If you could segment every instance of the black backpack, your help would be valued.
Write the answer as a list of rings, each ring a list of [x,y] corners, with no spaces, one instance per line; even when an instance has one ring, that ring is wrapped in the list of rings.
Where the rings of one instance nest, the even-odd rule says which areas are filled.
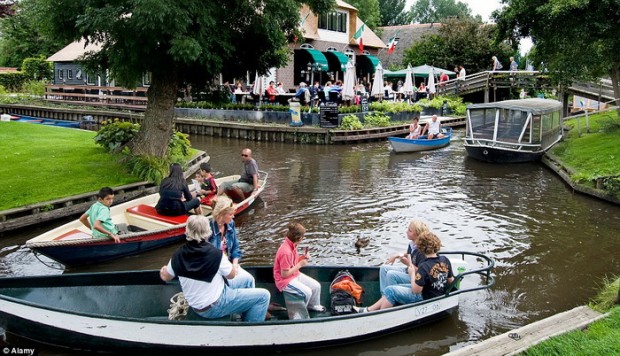
[[[359,290],[361,287],[355,283],[355,279],[348,270],[344,270],[337,273],[337,274],[330,285],[330,311],[332,315],[340,315],[354,313],[355,311],[352,307],[357,305],[356,298],[348,291],[337,287],[337,283],[345,281],[349,281],[355,284]],[[335,284],[336,288],[334,288]]]
[[[353,308],[356,304],[355,298],[349,293],[343,290],[336,290],[330,293],[330,311],[332,315],[339,315],[355,313]]]

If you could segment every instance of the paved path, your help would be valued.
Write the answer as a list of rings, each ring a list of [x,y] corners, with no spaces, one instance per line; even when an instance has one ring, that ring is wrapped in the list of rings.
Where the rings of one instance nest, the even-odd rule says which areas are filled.
[[[573,309],[530,324],[472,345],[467,346],[445,355],[454,356],[474,355],[483,356],[508,355],[514,355],[524,351],[537,344],[552,337],[571,331],[579,329],[583,329],[593,322],[605,316],[605,315],[595,311],[585,306],[581,306]]]

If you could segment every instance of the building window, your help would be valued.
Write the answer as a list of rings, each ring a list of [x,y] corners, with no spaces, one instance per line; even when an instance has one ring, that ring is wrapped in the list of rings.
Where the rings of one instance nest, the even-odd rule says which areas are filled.
[[[143,86],[150,86],[151,82],[151,72],[148,72],[143,75]]]
[[[89,73],[87,73],[86,76],[86,84],[89,85],[95,85],[97,84],[96,80],[96,76]]]
[[[73,79],[73,70],[68,70],[67,73],[67,79]]]
[[[318,28],[333,31],[347,33],[347,13],[339,12],[332,12],[330,13],[324,14],[319,17],[319,21]]]
[[[61,69],[62,70],[58,70],[58,78],[62,80],[63,78],[64,80],[64,71]]]

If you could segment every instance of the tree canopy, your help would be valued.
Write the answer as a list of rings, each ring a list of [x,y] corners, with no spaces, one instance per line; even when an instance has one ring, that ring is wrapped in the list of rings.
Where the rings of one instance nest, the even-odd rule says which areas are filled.
[[[609,75],[612,81],[615,97],[620,99],[620,89],[618,85],[620,61],[620,12],[620,0],[583,0],[577,1],[555,0],[504,0],[506,6],[495,14],[501,35],[517,41],[523,37],[531,36],[536,48],[536,62],[543,62],[553,78],[561,84],[568,84],[575,79],[586,79]]]
[[[413,22],[424,23],[432,23],[443,22],[449,18],[457,18],[461,19],[468,18],[473,18],[471,14],[471,10],[468,5],[462,2],[454,0],[417,0],[411,7],[410,11]],[[476,20],[481,21],[480,16],[477,16]]]
[[[35,58],[41,56],[47,57],[66,45],[53,40],[41,32],[38,23],[38,12],[36,0],[22,0],[10,7],[12,14],[0,20],[0,66],[19,67],[25,58]]]
[[[346,2],[358,9],[358,17],[369,27],[375,31],[381,23],[381,14],[380,9],[379,0],[347,0]]]
[[[200,87],[220,73],[242,76],[246,71],[264,73],[271,67],[285,65],[289,52],[288,44],[300,22],[299,9],[304,2],[316,13],[322,13],[333,8],[334,0],[263,0],[259,3],[249,0],[213,1],[193,0],[177,1],[155,0],[117,0],[113,1],[93,0],[37,0],[41,8],[39,21],[53,38],[64,44],[81,39],[101,44],[101,50],[96,53],[88,53],[84,59],[84,64],[88,70],[107,69],[119,85],[134,87],[146,72],[151,74],[151,84],[148,91],[148,99],[144,122],[132,148],[134,154],[161,157],[166,157],[167,145],[161,143],[170,140],[173,129],[174,107],[180,84],[193,84]]]
[[[507,65],[509,57],[515,53],[506,43],[495,43],[496,35],[496,27],[492,25],[483,25],[471,18],[467,19],[447,19],[439,29],[437,34],[425,35],[409,49],[404,52],[403,65],[411,64],[416,65],[427,64],[442,68],[451,69],[458,65],[463,65],[469,74],[490,69],[492,56],[497,56],[500,61]]]
[[[379,4],[381,19],[381,26],[392,26],[410,24],[412,21],[412,16],[410,12],[404,10],[406,5],[406,0],[379,0]]]

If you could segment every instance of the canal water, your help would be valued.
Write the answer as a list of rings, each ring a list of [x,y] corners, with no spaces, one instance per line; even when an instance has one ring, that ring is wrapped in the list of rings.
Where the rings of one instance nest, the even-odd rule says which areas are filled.
[[[292,221],[301,222],[308,230],[304,246],[309,246],[314,263],[322,265],[352,265],[375,266],[381,264],[389,253],[406,250],[405,231],[411,218],[422,219],[441,237],[444,250],[461,250],[482,253],[495,259],[497,284],[492,289],[461,295],[459,310],[450,317],[413,329],[352,345],[305,353],[329,355],[353,354],[368,355],[435,355],[450,351],[588,302],[596,293],[604,277],[620,273],[620,207],[575,193],[563,181],[540,163],[509,165],[486,164],[468,159],[462,144],[463,131],[456,130],[450,146],[440,150],[420,153],[391,154],[387,142],[331,146],[299,145],[268,142],[249,142],[215,137],[191,137],[194,146],[209,153],[211,165],[218,176],[238,174],[242,167],[240,152],[246,145],[252,149],[261,169],[269,173],[268,186],[255,206],[248,212],[237,217],[236,221],[245,255],[242,262],[249,264],[270,264],[282,239],[285,226]],[[8,276],[63,273],[55,264],[46,266],[24,247],[24,241],[58,223],[5,235],[0,241],[0,275]],[[64,273],[143,269],[157,269],[166,262],[177,245],[99,265],[72,269]],[[369,239],[369,245],[358,252],[353,244],[358,238]]]

